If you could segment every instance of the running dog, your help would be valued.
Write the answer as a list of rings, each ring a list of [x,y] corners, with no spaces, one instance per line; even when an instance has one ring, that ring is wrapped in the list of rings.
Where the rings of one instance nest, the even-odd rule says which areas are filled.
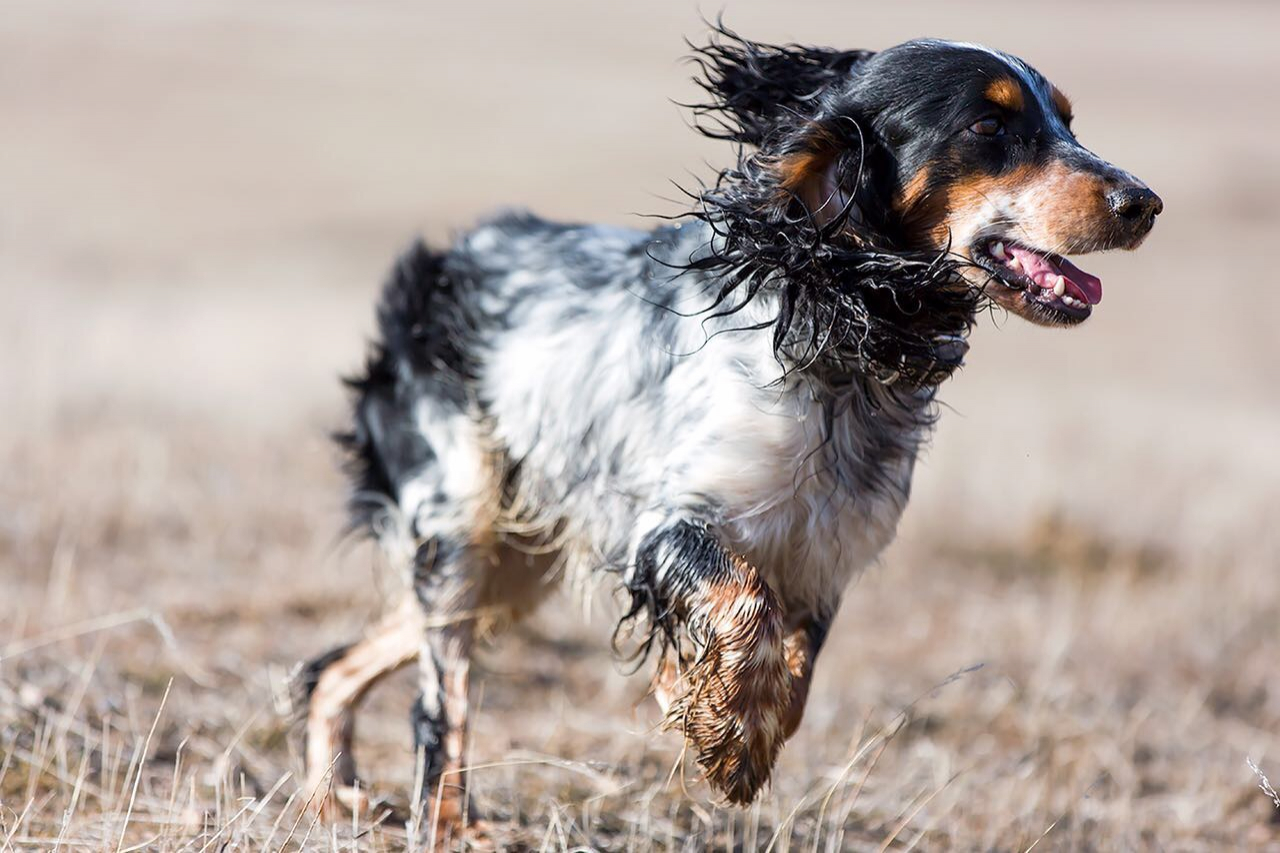
[[[1065,256],[1139,246],[1163,208],[1160,198],[1139,180],[1087,150],[1073,134],[1071,101],[1025,61],[973,44],[921,39],[878,52],[757,44],[718,26],[710,42],[693,52],[709,102],[692,108],[703,133],[737,144],[737,162],[692,196],[693,210],[652,230],[552,223],[528,214],[501,215],[464,234],[446,251],[412,246],[391,273],[378,310],[379,339],[354,389],[354,427],[341,441],[350,455],[353,518],[402,566],[412,593],[363,639],[319,658],[303,670],[309,781],[349,804],[359,796],[351,748],[356,705],[375,680],[417,658],[422,692],[412,711],[425,815],[433,837],[461,833],[468,817],[463,766],[469,661],[478,638],[532,610],[558,580],[611,579],[624,594],[622,628],[637,652],[655,657],[654,691],[670,728],[682,733],[710,785],[732,804],[749,804],[767,782],[779,751],[801,721],[814,666],[847,585],[889,544],[907,501],[915,460],[935,421],[937,388],[962,364],[977,311],[996,306],[1040,325],[1070,327],[1088,320],[1102,298],[1102,283]]]

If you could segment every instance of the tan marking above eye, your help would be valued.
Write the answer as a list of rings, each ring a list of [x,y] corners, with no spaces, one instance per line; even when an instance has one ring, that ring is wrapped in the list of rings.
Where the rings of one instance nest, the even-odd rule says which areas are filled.
[[[1000,77],[991,81],[984,93],[985,97],[990,101],[1008,110],[1016,112],[1021,111],[1024,107],[1024,99],[1022,89],[1018,82],[1010,77]]]
[[[1064,121],[1069,123],[1073,117],[1073,110],[1072,103],[1063,92],[1055,86],[1051,90],[1051,98],[1056,108]]]

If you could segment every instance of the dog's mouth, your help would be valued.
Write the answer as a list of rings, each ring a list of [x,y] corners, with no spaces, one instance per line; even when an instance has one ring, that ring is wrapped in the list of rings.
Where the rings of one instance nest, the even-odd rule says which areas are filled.
[[[995,301],[1029,318],[1059,324],[1075,324],[1087,319],[1102,298],[1102,285],[1100,279],[1082,270],[1066,258],[1053,253],[1034,249],[1009,240],[988,238],[973,247],[970,254],[973,261],[990,275],[991,284],[986,291]]]

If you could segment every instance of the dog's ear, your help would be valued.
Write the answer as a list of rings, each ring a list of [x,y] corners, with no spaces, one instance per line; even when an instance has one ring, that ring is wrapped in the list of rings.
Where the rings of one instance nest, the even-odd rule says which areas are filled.
[[[884,216],[878,213],[889,209],[884,177],[887,173],[884,150],[859,118],[846,104],[840,113],[821,115],[797,127],[783,138],[770,140],[768,149],[759,152],[754,161],[760,165],[764,182],[773,187],[772,199],[777,208],[785,210],[789,219],[807,216],[818,231],[829,233],[842,232],[847,236],[865,239],[885,226]]]
[[[693,51],[690,59],[700,67],[701,75],[694,80],[712,98],[709,103],[692,105],[699,130],[709,136],[758,147],[780,120],[803,119],[816,111],[821,94],[832,84],[848,78],[859,65],[875,54],[871,50],[842,51],[793,45],[777,46],[748,41],[718,22],[713,27],[712,39],[704,46],[689,44]]]

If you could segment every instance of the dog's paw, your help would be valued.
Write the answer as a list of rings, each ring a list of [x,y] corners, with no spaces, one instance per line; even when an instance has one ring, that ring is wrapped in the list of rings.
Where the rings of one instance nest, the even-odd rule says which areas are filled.
[[[434,831],[424,834],[423,849],[435,853],[460,850],[477,851],[495,851],[502,849],[495,840],[488,822],[477,820],[465,823],[441,820],[436,823]]]
[[[423,813],[419,816],[418,837],[426,849],[432,851],[468,850],[487,851],[499,849],[490,825],[465,796],[458,792],[445,788],[442,795],[424,802],[421,806]]]
[[[665,727],[680,730],[697,753],[697,761],[710,784],[733,804],[748,804],[767,782],[780,749],[788,736],[786,721],[791,712],[793,676],[787,666],[780,609],[768,585],[750,568],[736,576],[733,584],[716,584],[707,590],[688,621],[700,653],[680,679],[682,691],[669,706]]]

